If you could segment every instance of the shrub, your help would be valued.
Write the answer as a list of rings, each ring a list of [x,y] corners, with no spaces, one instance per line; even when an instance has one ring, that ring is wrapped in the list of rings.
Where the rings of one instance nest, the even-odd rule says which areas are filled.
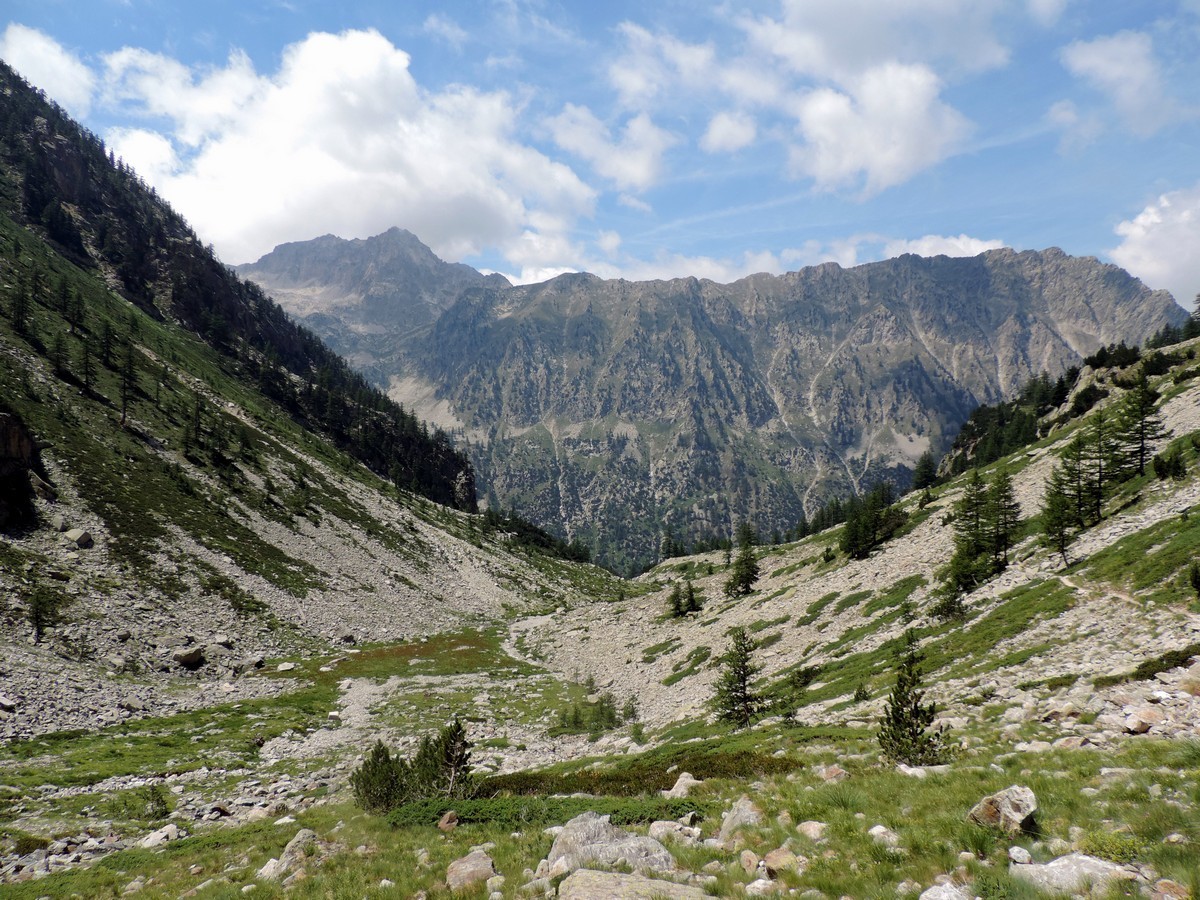
[[[364,763],[351,775],[351,786],[356,802],[366,810],[379,813],[393,809],[404,803],[430,799],[456,799],[472,796],[478,785],[470,770],[470,743],[461,722],[456,718],[435,736],[425,735],[413,760],[407,761],[392,756],[381,741],[377,741]]]
[[[426,800],[403,804],[388,815],[388,822],[394,827],[435,824],[447,810],[453,809],[460,823],[490,823],[510,828],[527,825],[564,822],[586,811],[609,816],[612,824],[619,826],[677,819],[692,812],[706,813],[709,807],[691,800],[652,798],[571,797],[515,796],[483,799],[447,800]]]
[[[937,712],[934,703],[925,704],[921,681],[920,664],[922,657],[917,648],[915,633],[910,629],[906,632],[904,649],[898,663],[897,680],[886,705],[877,740],[885,756],[894,762],[912,765],[927,765],[941,763],[946,755],[943,732],[929,728]]]
[[[1080,849],[1083,853],[1122,864],[1132,863],[1144,850],[1142,842],[1132,834],[1109,832],[1091,832],[1084,837],[1080,844]]]

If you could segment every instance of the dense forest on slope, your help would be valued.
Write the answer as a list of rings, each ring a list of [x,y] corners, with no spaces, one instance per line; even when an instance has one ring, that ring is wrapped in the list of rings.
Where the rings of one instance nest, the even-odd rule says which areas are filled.
[[[255,384],[300,424],[327,436],[340,448],[402,488],[462,509],[476,509],[474,474],[469,462],[440,430],[430,432],[426,425],[371,385],[309,330],[295,323],[255,285],[242,281],[203,245],[182,217],[92,135],[0,62],[0,213],[46,237],[68,260],[94,273],[154,319],[178,322],[226,357],[244,380]],[[10,285],[18,304],[74,303],[76,298],[55,295],[57,287],[34,274]],[[77,323],[86,333],[87,297],[81,294]],[[110,347],[115,335],[95,334]],[[19,259],[19,244],[8,249]]]

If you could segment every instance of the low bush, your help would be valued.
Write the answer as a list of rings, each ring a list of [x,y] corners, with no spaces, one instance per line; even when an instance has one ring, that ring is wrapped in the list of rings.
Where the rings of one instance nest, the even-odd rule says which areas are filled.
[[[703,815],[710,811],[707,805],[690,800],[654,798],[513,796],[459,800],[429,800],[403,804],[388,815],[387,821],[393,826],[434,825],[448,810],[453,810],[461,823],[484,823],[514,827],[552,823],[561,824],[587,811],[609,816],[612,823],[620,826],[652,822],[658,820],[674,820],[694,811]]]
[[[1135,836],[1131,834],[1108,832],[1091,832],[1084,837],[1080,844],[1080,850],[1086,854],[1122,864],[1134,862],[1144,850],[1142,842]]]

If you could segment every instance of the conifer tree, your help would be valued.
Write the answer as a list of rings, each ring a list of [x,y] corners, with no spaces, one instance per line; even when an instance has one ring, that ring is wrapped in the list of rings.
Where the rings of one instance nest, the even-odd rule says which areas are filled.
[[[961,496],[955,506],[955,525],[954,551],[945,573],[946,590],[952,593],[969,590],[976,586],[990,574],[990,551],[987,524],[988,488],[976,468],[967,479]]]
[[[684,603],[682,592],[678,582],[673,585],[669,600],[669,612],[671,616],[677,618],[683,616],[685,612]]]
[[[1021,508],[1016,496],[1011,475],[1005,469],[1001,469],[996,475],[988,490],[986,509],[987,530],[991,545],[993,572],[1001,572],[1008,565],[1008,552],[1021,520]]]
[[[934,703],[925,704],[920,665],[922,659],[915,632],[910,628],[905,632],[904,646],[898,658],[896,683],[886,704],[877,739],[884,756],[893,762],[916,766],[937,764],[944,760],[946,752],[943,733],[930,727],[937,713]]]
[[[684,596],[684,608],[686,613],[699,612],[702,607],[700,598],[696,591],[692,582],[687,580]]]
[[[748,595],[752,592],[759,576],[759,569],[752,541],[752,532],[740,532],[739,536],[743,539],[736,557],[733,562],[730,574],[724,585],[724,593],[731,598]]]
[[[918,459],[915,465],[912,478],[912,489],[917,490],[922,490],[932,486],[936,481],[937,476],[936,465],[932,452],[927,449]]]
[[[738,728],[746,728],[751,724],[762,703],[762,698],[753,690],[752,681],[761,669],[753,664],[751,656],[756,644],[743,627],[731,629],[729,649],[723,660],[723,668],[717,681],[714,702],[719,720],[729,722]]]
[[[1140,371],[1136,380],[1123,399],[1120,407],[1118,423],[1119,441],[1126,468],[1140,476],[1145,474],[1146,464],[1152,454],[1153,444],[1167,434],[1161,415],[1155,410],[1159,394],[1150,387],[1145,371]]]
[[[1047,483],[1042,512],[1042,538],[1045,545],[1060,553],[1064,566],[1068,562],[1066,550],[1075,537],[1073,528],[1077,523],[1077,513],[1069,493],[1070,486],[1062,467],[1057,465],[1052,471]]]

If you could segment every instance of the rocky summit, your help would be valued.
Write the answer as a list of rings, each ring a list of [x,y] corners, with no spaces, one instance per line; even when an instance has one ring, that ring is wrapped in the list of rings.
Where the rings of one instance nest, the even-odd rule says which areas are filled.
[[[903,485],[922,452],[943,453],[971,409],[1009,395],[1042,371],[1054,377],[1109,342],[1139,343],[1185,315],[1165,292],[1153,292],[1118,268],[1051,249],[1041,252],[989,251],[971,259],[904,257],[847,269],[831,263],[779,276],[757,275],[726,285],[695,279],[635,283],[568,274],[539,285],[512,287],[438,260],[411,235],[394,230],[362,242],[328,238],[287,245],[240,269],[403,403],[458,435],[469,446],[484,492],[494,505],[517,508],[542,526],[588,545],[598,559],[623,571],[650,563],[664,535],[685,541],[727,534],[744,520],[764,534],[786,530],[824,501],[889,479]]]

